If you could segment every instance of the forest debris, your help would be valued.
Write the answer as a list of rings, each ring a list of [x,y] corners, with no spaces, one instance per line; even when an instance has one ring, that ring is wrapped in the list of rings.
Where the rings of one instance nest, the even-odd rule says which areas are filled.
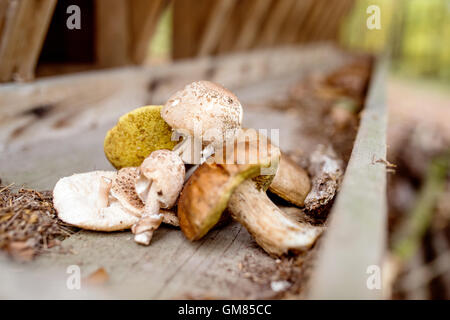
[[[313,211],[325,206],[333,199],[340,186],[343,175],[343,164],[342,160],[338,159],[332,147],[331,146],[325,147],[324,145],[320,145],[313,153],[310,158],[309,172],[312,177],[312,188],[305,200],[305,209],[309,211]]]
[[[261,286],[259,294],[261,295],[255,298],[270,299],[281,298],[291,294],[298,294],[305,282],[303,263],[305,255],[294,257],[285,257],[273,260],[271,264],[261,264],[261,262],[252,255],[246,255],[239,265],[239,270],[242,276]]]
[[[52,201],[52,195],[50,191],[44,191],[40,192],[31,189],[21,188],[15,192],[12,189],[12,185],[7,186],[0,186],[0,250],[4,250],[14,259],[20,261],[30,261],[37,255],[47,249],[59,244],[62,239],[71,235],[76,229],[70,227],[58,219]]]
[[[412,258],[420,246],[423,237],[430,226],[436,205],[440,195],[445,188],[445,183],[447,174],[450,167],[450,153],[434,158],[429,166],[425,182],[422,187],[418,196],[417,201],[410,214],[410,218],[401,225],[393,236],[394,242],[392,246],[393,253],[402,260],[405,261]]]
[[[272,281],[270,284],[271,289],[276,292],[284,291],[288,289],[292,284],[290,282],[286,281]]]

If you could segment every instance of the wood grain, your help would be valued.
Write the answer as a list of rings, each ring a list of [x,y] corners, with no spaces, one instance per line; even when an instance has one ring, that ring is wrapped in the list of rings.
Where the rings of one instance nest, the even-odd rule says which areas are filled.
[[[126,65],[131,62],[131,58],[130,54],[131,48],[131,27],[128,0],[95,0],[95,14],[96,38],[95,42],[96,46],[96,60],[100,67],[112,67]]]
[[[35,67],[40,54],[40,51],[56,4],[56,0],[44,0],[40,1],[2,1],[0,8],[0,25],[2,25],[0,32],[0,81],[7,81],[14,80],[27,81],[33,79]]]
[[[387,236],[386,170],[385,164],[373,162],[379,159],[386,159],[386,138],[387,116],[384,88],[387,70],[387,62],[383,60],[377,64],[375,72],[372,76],[372,83],[366,101],[360,125],[352,153],[341,188],[329,217],[327,232],[322,240],[316,268],[309,284],[310,289],[308,298],[313,299],[383,299],[382,289],[370,289],[367,285],[367,281],[374,271],[370,271],[369,266],[377,266],[380,273],[386,248]]]
[[[131,26],[130,30],[131,34],[131,50],[130,54],[134,63],[141,64],[145,60],[149,47],[150,41],[158,23],[161,15],[169,3],[169,0],[156,0],[152,1],[144,0],[132,0],[128,2]]]

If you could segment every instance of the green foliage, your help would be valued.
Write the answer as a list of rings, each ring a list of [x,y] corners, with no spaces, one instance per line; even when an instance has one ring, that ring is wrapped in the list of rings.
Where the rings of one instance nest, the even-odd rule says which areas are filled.
[[[393,65],[397,70],[410,75],[430,76],[450,80],[450,0],[357,0],[353,9],[342,26],[341,33],[341,43],[348,48],[374,53],[378,53],[388,50],[392,52]],[[366,11],[367,7],[372,4],[379,5],[381,14],[381,30],[369,30],[366,26],[366,21],[369,15]]]

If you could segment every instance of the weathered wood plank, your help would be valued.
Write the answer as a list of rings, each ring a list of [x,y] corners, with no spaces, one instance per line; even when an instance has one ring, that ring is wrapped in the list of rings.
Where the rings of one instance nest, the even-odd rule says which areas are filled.
[[[131,44],[131,26],[129,10],[130,10],[128,0],[95,0],[96,44],[96,60],[100,67],[115,67],[130,64],[131,60],[130,52]]]
[[[247,49],[252,47],[260,31],[260,27],[262,26],[263,20],[272,3],[272,0],[253,0],[250,4],[250,9],[246,14],[246,18],[239,33],[234,43],[233,50],[237,51]],[[250,16],[248,16],[248,12],[250,12]]]
[[[198,0],[194,1],[190,0],[177,0],[173,2],[173,24],[172,33],[173,39],[172,43],[173,47],[172,54],[174,59],[192,58],[192,57],[196,56],[203,31],[213,6],[211,0]]]
[[[230,17],[232,10],[236,3],[236,0],[218,0],[211,4],[213,6],[211,14],[208,19],[203,32],[200,43],[199,42],[198,56],[203,56],[210,55],[217,47],[219,43],[222,36],[222,33]]]
[[[317,264],[309,285],[310,291],[308,297],[312,299],[382,299],[382,290],[378,289],[371,290],[367,285],[368,278],[371,274],[367,274],[369,266],[375,266],[381,271],[384,252],[386,247],[387,225],[386,180],[386,167],[382,160],[386,160],[386,136],[387,118],[384,87],[387,69],[387,62],[383,60],[379,62],[374,73],[354,146],[341,189],[334,206],[330,214],[327,232],[322,240]]]
[[[1,26],[0,35],[0,81],[5,81],[16,80],[27,81],[33,78],[35,68],[54,9],[56,5],[56,0],[43,0],[41,1],[2,1],[0,8],[0,22]]]
[[[346,60],[344,55],[328,46],[311,46],[303,48],[292,47],[273,50],[264,50],[215,58],[205,58],[193,61],[187,61],[169,66],[163,66],[148,68],[139,68],[129,67],[120,69],[91,72],[42,79],[30,84],[9,84],[0,86],[0,149],[4,151],[21,148],[29,144],[33,144],[42,139],[61,139],[77,131],[109,123],[124,113],[140,105],[163,103],[173,91],[192,81],[206,79],[221,83],[231,89],[247,86],[269,79],[276,79],[295,74],[299,76],[312,69],[321,70],[335,66]]]
[[[131,34],[131,42],[130,55],[134,63],[140,64],[145,60],[150,42],[152,36],[159,21],[160,16],[169,3],[169,0],[156,0],[152,1],[144,0],[132,0],[128,2],[131,19],[130,20],[131,26],[130,30]]]
[[[297,0],[284,0],[282,1],[276,1],[276,2],[262,30],[257,43],[257,47],[268,47],[276,43],[277,37],[280,33],[286,18],[289,16],[291,10],[296,4]]]
[[[305,32],[302,28],[310,13],[312,8],[317,5],[317,0],[306,0],[302,1],[295,1],[294,5],[289,12],[285,22],[277,38],[277,43],[287,44],[294,43],[299,32]]]

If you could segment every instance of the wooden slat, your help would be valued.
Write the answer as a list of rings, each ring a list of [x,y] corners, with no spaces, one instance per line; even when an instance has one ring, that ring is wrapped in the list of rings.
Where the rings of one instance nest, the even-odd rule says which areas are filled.
[[[241,0],[237,1],[230,16],[229,21],[224,27],[221,38],[216,50],[215,49],[214,54],[221,54],[233,51],[235,46],[236,40],[239,35],[243,25],[248,17],[248,13],[254,0]]]
[[[151,38],[155,30],[161,15],[169,3],[169,0],[154,0],[150,1],[146,0],[129,0],[128,3],[130,9],[131,37],[131,50],[130,55],[134,63],[140,64],[145,60]]]
[[[210,55],[217,47],[222,35],[222,33],[229,18],[235,4],[236,4],[236,0],[218,0],[213,3],[213,8],[202,34],[201,40],[199,45],[198,56],[203,56]]]
[[[204,27],[205,26],[212,9],[214,2],[209,0],[198,0],[194,1],[190,0],[173,0],[173,29],[172,33],[173,39],[172,43],[173,47],[172,54],[174,59],[179,59],[192,57],[196,56]]]
[[[206,78],[219,82],[231,89],[244,83],[251,83],[272,77],[281,77],[289,73],[294,68],[318,66],[316,61],[322,61],[328,50],[333,50],[329,45],[306,46],[298,46],[266,50],[258,50],[225,56],[213,59],[206,58],[191,60],[173,65],[148,68],[137,68],[131,67],[102,71],[96,71],[48,78],[40,80],[30,84],[8,84],[0,85],[0,127],[16,117],[29,116],[36,107],[51,105],[55,105],[61,108],[65,105],[69,108],[77,106],[84,97],[95,96],[106,97],[112,93],[125,90],[133,87],[146,88],[155,103],[161,103],[167,98],[167,86],[177,84],[181,86],[190,81]],[[251,69],[264,69],[265,65],[273,66],[256,78],[252,75]],[[237,72],[229,72],[233,66]]]
[[[9,81],[14,79],[24,81],[33,79],[35,68],[54,9],[56,4],[56,0],[43,0],[41,1],[2,1],[0,8],[0,25],[2,25],[0,32],[0,81]]]
[[[330,1],[322,0],[318,0],[321,5],[318,11],[320,15],[316,21],[314,21],[314,25],[310,32],[307,35],[307,41],[316,41],[320,40],[320,35],[326,27],[331,25],[335,25],[336,20],[339,19],[339,10],[344,4],[346,0],[336,1],[332,0]]]
[[[341,189],[329,217],[328,230],[321,242],[320,250],[315,269],[308,286],[310,290],[308,298],[313,299],[382,299],[382,290],[375,289],[371,290],[367,287],[367,279],[372,274],[367,274],[368,266],[376,265],[382,273],[382,262],[386,248],[387,226],[386,181],[386,168],[382,160],[386,160],[386,134],[387,120],[385,100],[385,81],[387,66],[387,61],[379,61],[371,81],[371,85],[361,119],[360,126]]]
[[[129,13],[128,0],[96,0],[95,5],[96,19],[96,60],[100,67],[112,67],[126,65],[131,63],[130,50],[131,45]]]
[[[315,32],[316,28],[320,28],[324,24],[328,22],[323,16],[331,2],[328,0],[315,0],[310,8],[309,7],[308,13],[298,32],[297,42],[305,42],[311,40],[313,40],[311,35]],[[336,1],[332,0],[330,1]]]
[[[315,6],[318,0],[304,0],[300,1],[296,1],[294,6],[291,9],[287,17],[282,29],[277,37],[277,44],[290,44],[295,42],[299,30],[302,31],[301,29],[307,19],[312,7]]]
[[[286,18],[288,17],[293,6],[295,6],[297,0],[281,0],[276,2],[275,7],[274,7],[265,24],[258,41],[258,47],[267,47],[271,46],[275,43],[278,36],[281,30]]]
[[[235,51],[251,48],[259,32],[264,18],[272,3],[272,0],[254,0],[251,1],[249,10],[246,14],[245,22],[240,30],[234,45],[234,49]]]
[[[333,18],[327,23],[319,30],[317,34],[316,39],[323,40],[336,40],[338,37],[341,24],[343,20],[351,9],[354,3],[354,0],[344,0],[334,3],[334,6],[328,8],[330,16]]]

